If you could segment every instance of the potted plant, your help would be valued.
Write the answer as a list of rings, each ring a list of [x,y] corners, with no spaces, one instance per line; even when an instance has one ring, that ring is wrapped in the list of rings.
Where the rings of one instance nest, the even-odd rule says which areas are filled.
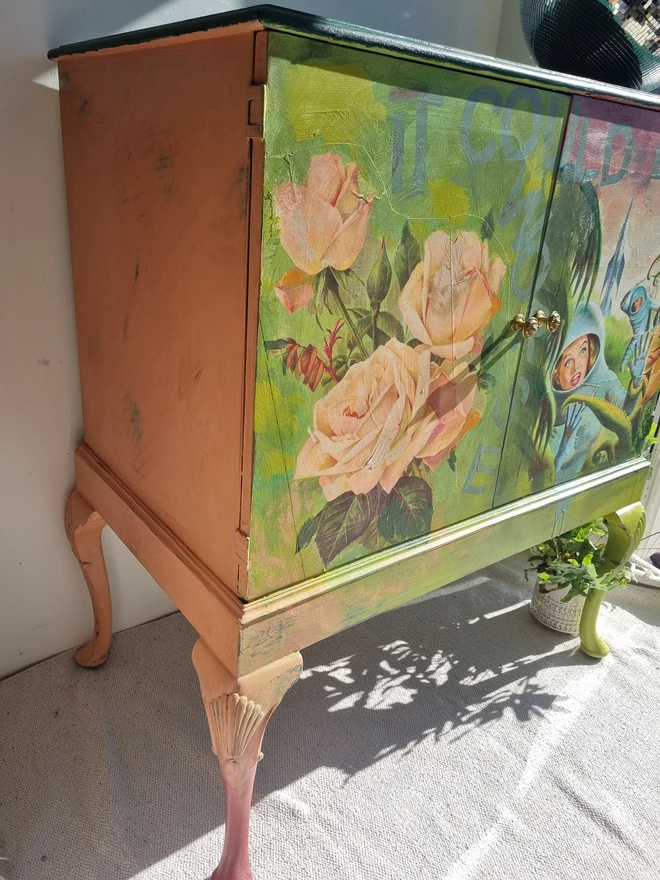
[[[571,634],[578,634],[585,601],[591,590],[602,591],[601,596],[612,588],[626,584],[630,578],[630,570],[624,565],[610,566],[606,557],[606,544],[608,533],[604,520],[599,519],[569,531],[532,549],[526,576],[532,571],[536,573],[536,582],[530,605],[531,612],[541,623],[555,630]]]

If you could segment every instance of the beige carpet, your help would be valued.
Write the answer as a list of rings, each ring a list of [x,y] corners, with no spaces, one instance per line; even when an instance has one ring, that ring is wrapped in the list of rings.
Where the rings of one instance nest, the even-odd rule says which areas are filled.
[[[525,607],[529,594],[518,559],[492,567],[435,594],[305,650],[305,676],[287,695],[267,731],[255,792],[252,841],[254,880],[409,880],[658,880],[660,876],[660,590],[628,586],[603,608],[601,631],[613,648],[606,661],[592,661],[576,650],[577,640],[543,629]],[[81,671],[67,652],[0,683],[0,865],[0,876],[13,880],[205,880],[217,863],[223,836],[223,797],[190,658],[195,634],[179,614],[117,635],[109,662],[97,671]]]

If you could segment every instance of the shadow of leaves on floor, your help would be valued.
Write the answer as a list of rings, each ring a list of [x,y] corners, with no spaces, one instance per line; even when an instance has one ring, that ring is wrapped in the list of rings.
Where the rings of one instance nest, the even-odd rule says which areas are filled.
[[[296,767],[296,775],[323,765],[339,768],[350,775],[393,753],[405,753],[430,736],[449,743],[477,729],[495,724],[509,711],[523,724],[559,708],[557,695],[546,690],[534,677],[546,667],[585,665],[593,662],[579,651],[576,638],[545,629],[531,617],[520,585],[506,588],[493,580],[478,577],[462,581],[463,588],[448,589],[368,622],[368,634],[359,635],[360,630],[348,630],[303,651],[305,671],[271,720],[264,748],[284,749],[291,729],[314,738],[313,765]],[[265,777],[258,786],[265,793],[273,789]]]

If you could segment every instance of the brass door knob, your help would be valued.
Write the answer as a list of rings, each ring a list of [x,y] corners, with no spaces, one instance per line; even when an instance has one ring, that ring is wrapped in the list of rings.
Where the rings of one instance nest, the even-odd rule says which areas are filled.
[[[553,333],[561,326],[561,318],[558,312],[553,311],[546,317],[542,311],[537,311],[534,316],[540,325],[545,325],[549,332]]]
[[[538,310],[534,315],[527,319],[522,313],[517,314],[510,325],[513,332],[521,331],[524,338],[529,338],[535,334],[541,325],[545,325],[549,332],[553,333],[561,326],[561,317],[558,312],[552,311],[547,317],[542,310]]]
[[[523,338],[530,338],[536,333],[539,328],[539,320],[535,317],[531,317],[527,320],[522,313],[518,313],[511,323],[511,331],[516,332],[521,331]]]

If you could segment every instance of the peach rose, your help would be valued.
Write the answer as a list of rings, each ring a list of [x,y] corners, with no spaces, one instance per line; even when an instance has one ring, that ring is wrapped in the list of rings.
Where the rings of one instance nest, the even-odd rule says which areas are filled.
[[[479,414],[472,411],[476,385],[476,373],[470,373],[465,365],[452,372],[431,362],[429,351],[418,352],[392,338],[372,354],[368,360],[353,365],[342,380],[315,405],[313,429],[297,460],[296,478],[318,477],[326,499],[330,501],[347,491],[365,495],[378,484],[389,494],[414,458],[421,458],[434,468],[448,455],[464,433],[478,421]]]
[[[473,233],[460,231],[453,241],[444,231],[437,231],[427,238],[424,248],[424,259],[415,268],[401,293],[399,306],[409,328],[424,348],[443,358],[455,360],[469,354],[478,354],[483,346],[482,331],[501,307],[497,293],[506,268],[499,256],[489,261],[488,244]]]
[[[330,153],[313,156],[305,183],[301,185],[289,182],[279,185],[275,191],[275,211],[280,223],[280,238],[283,246],[296,266],[308,275],[315,275],[328,266],[344,271],[351,266],[364,246],[373,194],[367,198],[360,196],[357,165],[351,162],[343,165],[340,155]]]

